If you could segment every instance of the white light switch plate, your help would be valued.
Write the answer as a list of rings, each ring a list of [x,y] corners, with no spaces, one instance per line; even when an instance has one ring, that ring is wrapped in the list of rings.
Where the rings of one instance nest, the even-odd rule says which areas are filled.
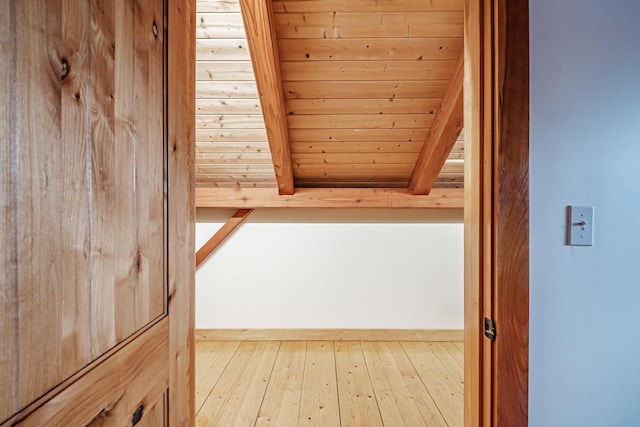
[[[573,246],[593,246],[593,228],[594,206],[568,206],[568,240],[567,244]]]

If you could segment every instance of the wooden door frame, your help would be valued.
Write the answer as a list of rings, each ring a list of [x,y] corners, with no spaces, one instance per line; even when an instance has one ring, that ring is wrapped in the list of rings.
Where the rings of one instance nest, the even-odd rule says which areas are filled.
[[[194,343],[195,323],[195,115],[195,36],[196,0],[166,0],[167,10],[167,91],[168,185],[167,191],[168,201],[168,294],[169,334],[169,386],[168,413],[170,426],[195,426],[195,347]]]
[[[465,0],[465,326],[465,426],[492,425],[525,426],[528,422],[529,253],[529,200],[528,177],[529,111],[528,0]],[[195,19],[195,0],[168,0],[168,55],[169,221],[169,288],[170,342],[169,416],[171,426],[186,426],[195,424],[194,373],[194,249],[195,193],[194,187]],[[497,330],[495,342],[483,337],[484,316],[496,320]]]
[[[528,345],[529,323],[529,186],[528,178],[529,144],[529,44],[528,0],[465,0],[465,7],[465,244],[465,426],[526,426],[528,422]],[[496,321],[496,336],[493,342],[484,336],[484,317]]]

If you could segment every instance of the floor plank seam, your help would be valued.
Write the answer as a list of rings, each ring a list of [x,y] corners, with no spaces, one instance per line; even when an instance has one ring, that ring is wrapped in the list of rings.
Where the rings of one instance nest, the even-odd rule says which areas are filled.
[[[376,405],[381,420],[384,427],[384,419],[381,407],[380,406],[380,402],[376,388],[373,381],[372,374],[362,343],[362,341],[359,341],[359,345],[365,365],[368,373],[369,381],[372,390],[376,401]]]
[[[332,348],[333,352],[334,368],[334,372],[336,379],[336,392],[338,407],[338,416],[340,424],[341,427],[342,425],[342,412],[340,409],[341,407],[340,400],[338,370],[337,364],[336,349],[335,341],[331,341]]]
[[[407,351],[406,346],[407,342],[402,342],[401,345],[405,354],[410,362],[419,378],[426,390],[431,399],[434,403],[440,415],[448,427],[452,427],[449,423],[436,399],[434,399],[433,393],[429,386],[425,381],[425,380],[415,365],[415,363]]]
[[[298,413],[297,417],[298,421],[298,426],[300,422],[301,409],[302,405],[303,391],[305,376],[305,370],[307,361],[308,351],[308,342],[309,341],[305,342],[305,350],[303,363],[301,368],[302,372],[302,380],[300,384],[300,395],[298,401]]]
[[[198,409],[197,407],[196,415],[196,419],[200,412],[211,395],[211,394],[222,377],[227,368],[235,356],[242,342],[240,342],[234,351],[232,356],[228,359],[225,365],[224,369],[222,369],[220,375],[210,387],[211,387],[208,394],[206,398],[203,399],[202,403]],[[224,343],[228,343],[230,341],[224,341]],[[214,362],[218,359],[216,358]]]
[[[264,406],[264,401],[272,375],[278,360],[282,346],[283,341],[278,341],[278,349],[274,358],[269,374],[268,380],[263,392],[260,405],[256,414],[256,419],[254,425],[254,427],[257,425],[260,418],[260,414],[262,410],[263,404]]]

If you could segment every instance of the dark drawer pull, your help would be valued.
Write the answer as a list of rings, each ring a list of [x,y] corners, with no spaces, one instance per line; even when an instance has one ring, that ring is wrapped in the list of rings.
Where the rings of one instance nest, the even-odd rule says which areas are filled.
[[[144,407],[142,404],[141,406],[139,406],[133,414],[132,417],[132,425],[134,426],[142,419]]]

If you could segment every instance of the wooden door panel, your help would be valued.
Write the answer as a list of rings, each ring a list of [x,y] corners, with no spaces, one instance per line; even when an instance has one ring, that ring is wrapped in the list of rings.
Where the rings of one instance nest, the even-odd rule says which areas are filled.
[[[129,344],[123,347],[38,408],[29,414],[19,414],[11,420],[21,426],[77,426],[94,425],[131,426],[132,416],[138,407],[143,406],[143,420],[149,418],[154,421],[146,425],[156,425],[160,409],[155,407],[159,404],[164,407],[163,401],[168,385],[168,341],[169,325],[168,318],[164,318],[143,333]]]
[[[160,244],[166,231],[164,204],[164,176],[166,157],[165,130],[164,122],[165,70],[163,19],[163,0],[135,1],[135,30],[134,67],[136,142],[135,170],[146,172],[136,174],[135,210],[137,223],[135,260],[137,268],[134,327],[137,330],[165,311],[166,305],[166,286],[155,286],[163,282],[167,271],[159,266],[164,266],[165,258],[164,244]]]
[[[164,260],[163,236],[165,232],[163,179],[165,150],[163,117],[164,101],[164,58],[162,22],[163,1],[141,2],[119,0],[115,2],[93,2],[91,18],[91,58],[98,63],[91,67],[93,86],[96,107],[92,108],[91,129],[93,140],[107,142],[103,144],[92,144],[92,189],[91,226],[93,240],[100,243],[92,247],[93,275],[101,285],[93,294],[92,307],[95,313],[92,334],[94,355],[99,355],[165,311]]]
[[[129,188],[116,188],[114,181],[119,168],[115,163],[116,150],[114,124],[115,88],[114,74],[115,66],[114,49],[110,47],[115,45],[115,17],[113,11],[113,2],[91,2],[90,13],[90,30],[87,48],[90,52],[89,75],[90,81],[88,103],[90,107],[89,128],[90,135],[88,172],[91,197],[89,201],[90,239],[89,259],[90,279],[91,359],[97,357],[116,343],[115,294],[115,267],[127,253],[119,248],[117,252],[115,239],[119,232],[114,228],[118,223],[119,203]],[[125,320],[121,316],[118,321]],[[119,160],[128,162],[124,158]]]
[[[78,196],[74,203],[64,192],[63,183],[78,188],[73,192],[83,192],[84,173],[74,173],[85,164],[80,153],[84,150],[84,144],[77,133],[62,135],[62,116],[71,117],[81,105],[69,103],[62,99],[62,77],[69,69],[63,70],[66,47],[62,32],[62,13],[59,2],[42,2],[29,1],[11,3],[13,42],[12,60],[3,63],[11,63],[13,69],[11,95],[11,192],[2,196],[10,199],[12,204],[11,233],[14,237],[11,246],[13,258],[10,268],[14,274],[12,286],[12,313],[17,315],[15,359],[15,366],[3,378],[19,377],[14,380],[14,410],[22,407],[72,373],[89,360],[86,342],[86,326],[89,320],[87,308],[87,287],[74,285],[87,280],[86,261],[81,261],[87,238],[86,216],[78,215],[78,209],[86,203],[86,197]],[[78,149],[80,155],[64,156]],[[64,360],[62,354],[72,355],[70,360]]]
[[[165,60],[164,1],[36,0],[13,1],[0,0],[0,53],[2,58],[0,128],[0,207],[2,215],[0,266],[3,280],[0,286],[0,332],[2,336],[0,372],[4,384],[0,393],[0,423],[41,396],[167,312],[165,179],[167,169],[165,103]]]

